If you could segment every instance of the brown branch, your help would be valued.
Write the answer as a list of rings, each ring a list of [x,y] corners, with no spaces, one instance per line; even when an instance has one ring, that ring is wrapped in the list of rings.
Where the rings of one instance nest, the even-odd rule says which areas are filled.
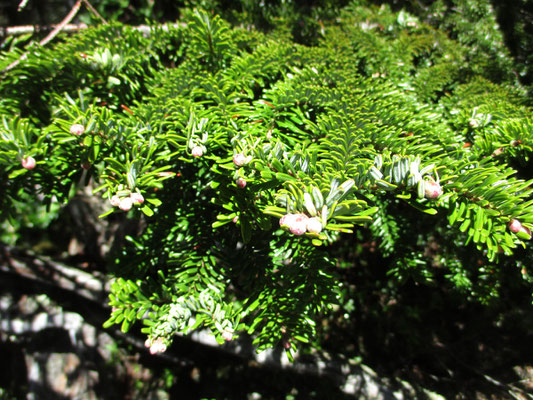
[[[22,26],[0,27],[0,37],[12,36],[16,36],[30,33],[33,34],[43,32],[47,32],[53,30],[56,26],[45,25],[47,26],[31,25],[20,25]],[[61,29],[65,32],[74,32],[85,29],[88,27],[86,24],[83,23],[79,24],[67,24]]]
[[[68,19],[66,18],[58,25],[53,28],[51,27],[44,27],[25,25],[27,26],[17,26],[2,28],[0,26],[0,37],[12,35],[18,35],[35,32],[36,33],[42,30],[54,29],[38,44],[44,45],[54,38],[60,31],[71,32],[82,30],[89,27],[85,24],[67,24],[73,17],[73,16]],[[9,65],[0,72],[0,74],[4,74],[18,65],[19,63],[27,58],[29,52],[25,52],[20,58]],[[149,35],[152,27],[148,25],[141,25],[131,28],[141,32],[146,35]],[[165,24],[160,26],[161,29],[168,30],[171,28],[184,27],[186,23],[176,23],[172,24]],[[79,0],[76,4],[81,2],[87,0]],[[67,17],[73,12],[71,11]]]
[[[40,45],[43,46],[53,39],[62,29],[62,28],[72,20],[80,9],[83,0],[77,0],[70,12],[67,15],[46,37],[39,42]]]
[[[98,12],[92,5],[88,0],[83,0],[83,2],[88,9],[98,18],[102,21],[103,24],[108,24],[107,22]]]
[[[16,36],[31,33],[35,33],[46,32],[54,29],[54,26],[24,25],[19,25],[21,26],[0,27],[0,38],[7,36]],[[70,33],[79,31],[89,28],[87,24],[82,23],[78,24],[66,24],[61,31]],[[140,31],[144,34],[149,34],[153,27],[149,25],[140,24],[142,25],[131,26],[131,29]],[[186,23],[172,23],[168,24],[157,25],[161,30],[167,30],[171,28],[185,27]]]
[[[79,10],[81,6],[83,0],[78,0],[64,19],[43,39],[39,43],[39,45],[44,46],[56,36],[62,29],[66,25],[72,20]],[[20,58],[9,65],[1,72],[4,73],[12,69],[18,65],[21,61],[27,58],[28,52],[25,52]]]

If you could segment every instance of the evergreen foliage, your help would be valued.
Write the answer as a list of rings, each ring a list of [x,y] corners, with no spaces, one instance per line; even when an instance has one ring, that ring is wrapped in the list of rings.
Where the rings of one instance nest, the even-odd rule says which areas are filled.
[[[199,328],[209,328],[220,343],[246,333],[252,336],[258,350],[282,344],[290,357],[301,342],[320,347],[322,321],[353,315],[355,294],[348,273],[357,274],[353,255],[363,256],[362,243],[375,243],[379,256],[358,262],[357,268],[386,270],[386,278],[378,283],[391,295],[405,282],[414,282],[437,290],[454,289],[467,301],[492,304],[511,291],[531,294],[532,275],[530,243],[533,215],[531,164],[533,125],[526,90],[517,80],[488,2],[459,2],[465,13],[443,16],[443,2],[434,2],[432,26],[411,14],[355,1],[346,6],[334,20],[314,20],[313,35],[294,35],[288,27],[295,17],[277,19],[278,26],[265,32],[233,26],[219,16],[200,10],[184,10],[179,27],[154,27],[148,35],[120,23],[93,27],[46,48],[31,43],[28,57],[5,74],[0,83],[0,197],[2,225],[17,233],[24,223],[43,224],[87,184],[108,208],[101,218],[112,218],[121,213],[143,222],[141,233],[128,237],[124,247],[109,255],[112,313],[106,325],[119,324],[126,333],[135,323],[142,326],[154,351],[162,351],[175,334],[187,334]],[[44,221],[21,210],[20,203],[37,210],[44,203],[49,214]],[[1,54],[0,70],[23,54],[14,48]],[[281,218],[289,214],[303,220],[303,230],[292,220]],[[29,156],[36,160],[35,168],[22,167]],[[243,2],[242,19],[252,2]]]

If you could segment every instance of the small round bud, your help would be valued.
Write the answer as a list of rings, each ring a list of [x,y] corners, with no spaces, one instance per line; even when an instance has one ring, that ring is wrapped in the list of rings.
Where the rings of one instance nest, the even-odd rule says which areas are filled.
[[[79,124],[73,124],[70,128],[70,133],[74,135],[79,136],[83,134],[85,130],[85,128],[83,125]]]
[[[24,158],[23,158],[21,162],[22,167],[28,170],[30,170],[34,169],[36,165],[36,161],[33,157],[29,156]]]
[[[221,335],[226,341],[231,341],[233,338],[233,333],[229,331],[225,330],[224,330]]]
[[[508,226],[509,230],[514,233],[516,233],[520,231],[523,227],[520,221],[516,219],[512,219],[509,223]]]
[[[321,232],[323,228],[322,225],[321,220],[317,217],[312,217],[314,218],[309,218],[306,223],[306,227],[308,232],[311,233],[315,233],[317,234]]]
[[[130,197],[126,197],[126,198],[121,199],[119,204],[118,206],[121,210],[125,211],[129,211],[132,207],[133,203]]]
[[[479,121],[476,119],[475,118],[471,118],[469,121],[469,123],[470,127],[475,128],[479,127]]]
[[[247,183],[245,179],[239,177],[236,182],[236,184],[238,187],[242,189],[246,187]]]
[[[144,198],[141,193],[136,192],[132,192],[130,195],[130,197],[132,201],[133,204],[141,204],[144,202]]]
[[[296,216],[293,214],[289,213],[281,217],[279,221],[280,226],[283,227],[283,226],[290,227],[294,221]]]
[[[290,232],[295,235],[302,235],[306,232],[307,228],[307,221],[309,218],[304,214],[296,214],[294,219],[289,227]]]
[[[236,224],[238,222],[239,218],[240,217],[236,216],[234,218],[233,216],[232,222]]]
[[[236,153],[238,154],[234,154],[233,159],[234,164],[238,167],[240,167],[246,164],[247,162],[247,158],[241,153]]]
[[[115,195],[111,197],[110,202],[112,205],[112,206],[116,207],[119,206],[120,202],[120,199],[118,195]]]
[[[201,146],[196,146],[192,148],[191,153],[194,157],[199,157],[203,156],[204,152]]]
[[[441,186],[437,182],[431,181],[425,181],[424,183],[425,197],[429,199],[435,199],[442,195],[442,190]]]
[[[163,338],[161,337],[158,338],[151,342],[150,347],[150,352],[151,354],[162,353],[167,350],[167,346],[165,343]]]

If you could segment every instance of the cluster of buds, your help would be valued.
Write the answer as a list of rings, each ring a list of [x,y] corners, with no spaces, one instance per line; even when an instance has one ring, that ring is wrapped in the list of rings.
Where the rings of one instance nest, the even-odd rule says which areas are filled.
[[[34,169],[36,165],[36,161],[33,157],[29,156],[27,156],[21,160],[21,163],[22,167],[28,170],[30,170]]]
[[[522,225],[522,224],[518,219],[513,219],[509,222],[508,227],[511,232],[516,233],[522,232],[526,234],[530,237],[531,237],[531,230],[528,228]]]
[[[167,345],[165,339],[161,337],[159,337],[153,340],[149,338],[145,341],[145,347],[149,348],[150,353],[153,354],[162,353],[166,351],[167,347]]]
[[[119,208],[124,211],[129,211],[133,205],[139,205],[144,202],[144,198],[141,193],[136,192],[132,192],[125,196],[120,196],[117,194],[111,197],[110,201],[113,206]]]
[[[235,153],[233,157],[233,162],[237,167],[241,167],[249,163],[252,159],[252,157],[250,156],[245,156],[244,154],[240,153]]]
[[[429,199],[436,199],[441,196],[443,192],[441,187],[439,183],[438,183],[431,180],[429,181],[425,181],[424,184],[424,189],[425,197]]]
[[[297,235],[302,235],[307,232],[317,234],[321,232],[323,228],[321,220],[317,217],[311,217],[311,218],[306,215],[301,213],[297,214],[292,214],[290,213],[285,215],[280,219],[279,223],[281,227],[287,228],[292,234]]]

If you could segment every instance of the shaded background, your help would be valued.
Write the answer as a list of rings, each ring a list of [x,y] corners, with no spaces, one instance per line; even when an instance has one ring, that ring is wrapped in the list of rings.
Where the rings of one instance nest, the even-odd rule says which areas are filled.
[[[0,353],[4,360],[0,381],[5,398],[25,398],[28,390],[38,398],[205,398],[348,398],[346,373],[322,374],[297,367],[284,370],[275,349],[270,365],[251,360],[251,355],[242,349],[216,348],[200,340],[179,339],[164,356],[152,357],[144,349],[142,336],[135,333],[125,336],[117,330],[100,328],[109,313],[105,306],[105,268],[95,249],[102,246],[101,230],[121,232],[115,240],[136,229],[133,222],[118,217],[105,226],[96,217],[101,211],[82,196],[43,232],[29,231],[22,241],[29,249],[47,250],[51,256],[82,242],[85,247],[82,257],[74,248],[69,263],[77,268],[72,272],[84,282],[94,282],[90,288],[76,286],[59,272],[43,279],[38,266],[48,262],[49,269],[63,271],[66,266],[35,256],[33,252],[1,245],[0,265],[18,265],[27,272],[23,277],[3,271],[0,280],[2,332],[0,338]],[[372,243],[365,236],[356,238],[363,245],[355,252],[345,248],[336,248],[337,255],[354,267],[346,270],[346,281],[358,286],[353,320],[344,321],[340,315],[325,329],[331,332],[324,344],[325,351],[360,355],[374,372],[355,365],[349,375],[370,382],[375,386],[360,385],[359,394],[371,398],[370,389],[384,396],[397,392],[408,398],[430,397],[425,389],[443,394],[448,398],[512,398],[503,382],[512,382],[525,391],[532,391],[533,360],[530,303],[530,294],[520,289],[508,292],[501,302],[491,307],[464,303],[463,298],[443,289],[415,287],[413,282],[400,287],[392,299],[380,290],[387,278],[385,269],[364,267],[359,260],[382,265]],[[349,3],[343,0],[305,1],[172,1],[128,1],[110,0],[91,2],[104,18],[134,25],[154,21],[164,22],[178,20],[182,7],[199,6],[213,10],[234,24],[248,24],[263,30],[272,29],[279,17],[291,18],[295,40],[306,45],[317,41],[320,21],[334,17],[336,10]],[[533,0],[492,2],[508,48],[515,61],[515,72],[522,84],[531,88],[533,73]],[[19,1],[0,1],[0,23],[2,27],[27,24],[46,25],[57,23],[68,13],[75,1],[31,0],[21,13],[17,11]],[[454,1],[441,2],[441,15],[429,11],[435,1],[382,1],[398,11],[403,8],[456,36]],[[98,22],[84,9],[74,21],[92,23]],[[493,382],[485,377],[486,371],[499,380]],[[51,352],[65,356],[50,360]],[[413,384],[399,385],[397,378]],[[22,43],[32,38],[28,36],[20,39]],[[52,236],[59,242],[48,243]]]

